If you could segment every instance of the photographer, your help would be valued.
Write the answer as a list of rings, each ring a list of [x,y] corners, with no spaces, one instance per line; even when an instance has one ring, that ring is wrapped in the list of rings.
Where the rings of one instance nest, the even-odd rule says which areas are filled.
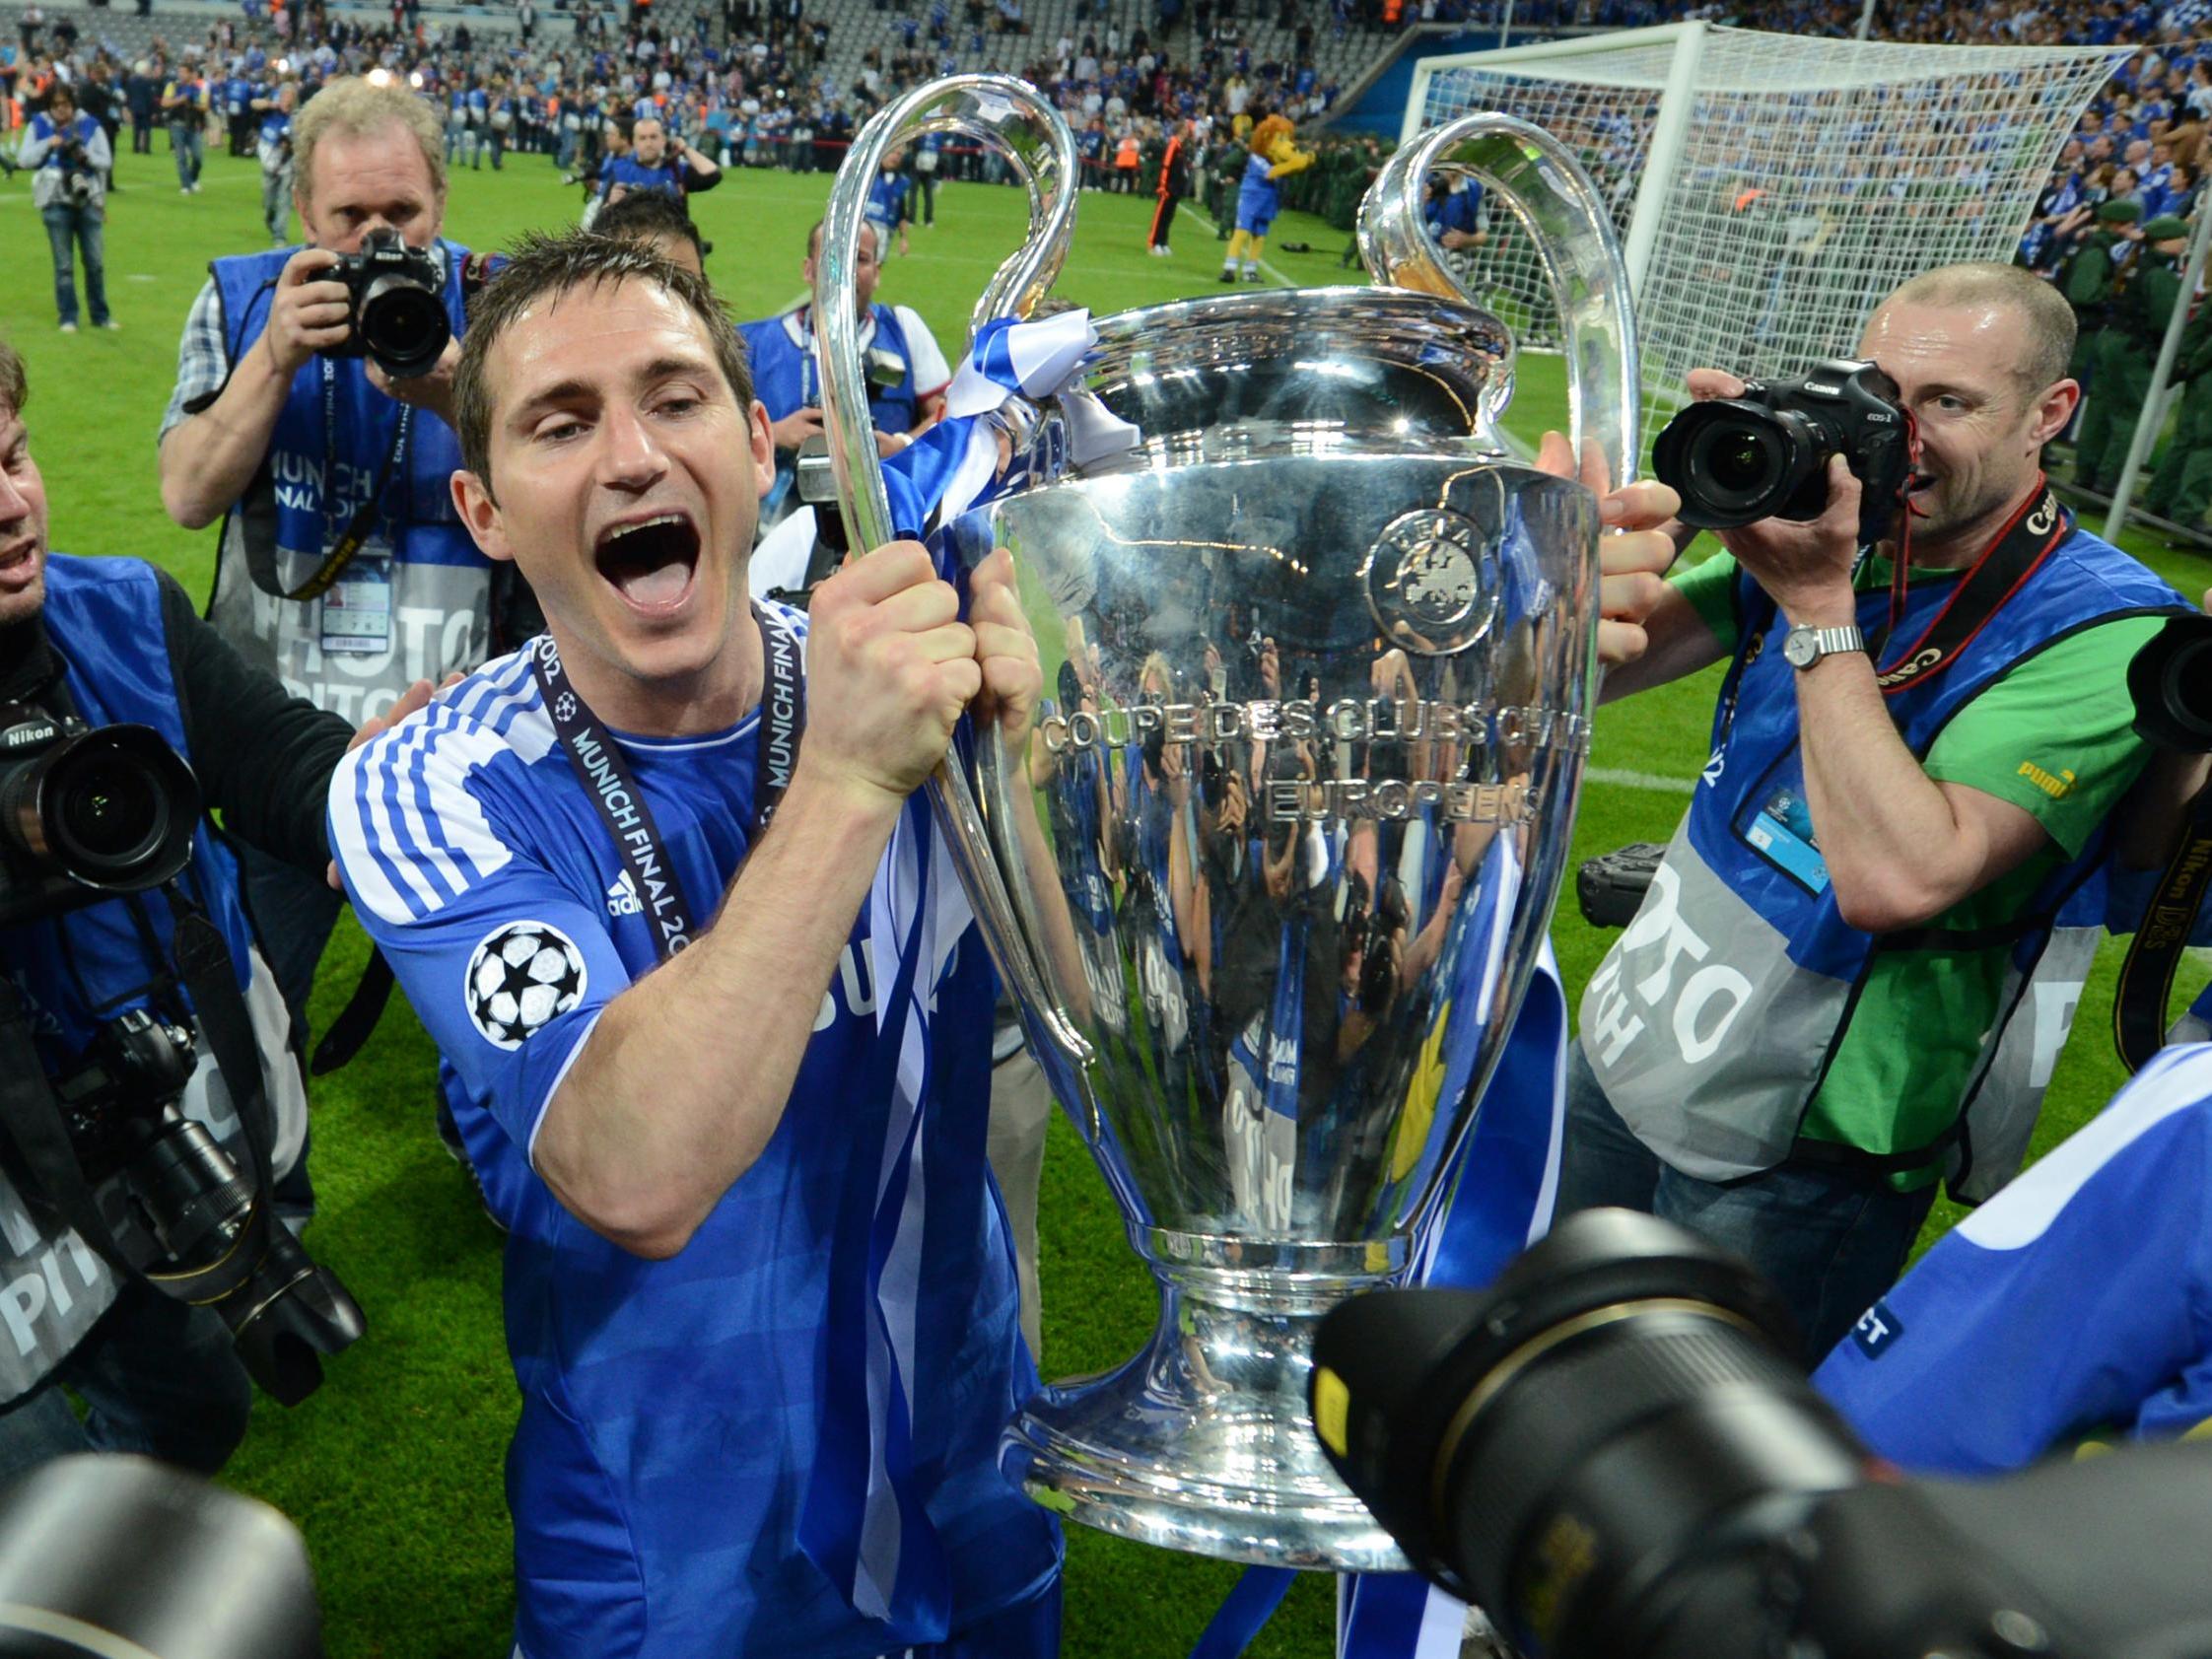
[[[720,166],[679,136],[671,136],[660,119],[647,115],[634,122],[629,153],[610,157],[598,173],[601,202],[611,204],[630,194],[645,191],[661,191],[684,203],[691,194],[719,186],[722,176]]]
[[[45,223],[53,260],[56,302],[62,333],[77,331],[78,306],[75,283],[75,250],[82,248],[86,292],[93,327],[117,327],[109,313],[104,290],[104,177],[113,161],[107,135],[91,115],[78,111],[71,89],[57,84],[46,110],[33,118],[19,154],[22,167],[35,171],[34,203]]]
[[[163,503],[187,529],[223,520],[210,621],[252,664],[272,672],[294,693],[353,723],[383,713],[410,684],[479,662],[488,654],[491,569],[454,517],[448,483],[460,455],[450,424],[450,377],[464,323],[464,275],[477,267],[465,248],[440,238],[447,186],[436,111],[405,89],[349,78],[329,82],[293,121],[297,207],[308,245],[216,260],[187,319],[159,449]],[[302,1018],[315,964],[336,916],[338,896],[274,860],[246,856],[247,899],[295,1018]],[[376,281],[402,305],[409,330],[442,314],[449,337],[434,361],[399,379],[364,349],[360,257],[373,241],[385,268],[413,249],[423,261]]]
[[[161,94],[159,105],[169,128],[171,146],[182,194],[197,193],[204,163],[206,125],[211,104],[211,92],[205,76],[195,64],[182,64]]]
[[[2132,559],[2077,527],[2045,486],[2039,456],[2075,410],[2073,312],[2047,286],[2014,267],[1963,264],[1914,278],[1877,309],[1858,349],[1895,387],[1852,437],[1917,431],[1889,501],[1862,518],[1861,483],[1840,453],[1826,456],[1826,507],[1807,522],[1772,517],[1720,534],[1728,553],[1674,579],[1648,614],[1646,655],[1608,675],[1608,698],[1729,660],[1702,780],[1640,910],[1589,985],[1570,1070],[1560,1212],[1615,1204],[1671,1217],[1749,1257],[1782,1288],[1817,1358],[1896,1278],[1944,1174],[1963,1198],[1986,1197],[2014,1173],[2096,945],[2098,921],[2076,914],[2101,878],[2108,815],[2144,766],[2124,667],[2179,596]],[[1733,377],[1701,370],[1690,381],[1698,400],[1742,395]],[[1806,381],[1799,396],[1839,394],[1835,383]]]
[[[295,193],[295,172],[292,127],[298,97],[297,83],[286,81],[275,88],[272,98],[254,100],[254,108],[259,116],[257,153],[262,178],[262,210],[264,227],[274,246],[288,247],[292,200]]]
[[[882,228],[870,219],[857,246],[854,281],[861,321],[859,342],[867,362],[869,406],[879,454],[886,458],[898,453],[937,420],[952,373],[926,323],[911,308],[874,303],[873,296],[881,269]],[[776,478],[764,502],[761,523],[771,524],[785,509],[795,475],[796,453],[804,442],[822,433],[821,380],[810,302],[784,313],[740,325],[757,396],[768,410],[776,455]],[[811,294],[822,230],[819,221],[811,229],[800,274]]]
[[[47,872],[59,854],[23,858],[18,829],[0,860],[0,891],[11,925],[0,929],[0,1479],[72,1450],[135,1450],[212,1474],[245,1429],[248,1381],[225,1323],[250,1326],[228,1297],[183,1299],[116,1267],[62,1216],[62,1194],[29,1173],[28,1093],[39,1072],[69,1081],[75,1123],[137,1122],[150,1105],[124,1071],[105,1099],[87,1082],[116,1029],[148,1014],[191,1039],[175,1105],[247,1167],[242,1118],[266,1124],[269,1172],[279,1175],[299,1154],[305,1132],[305,1093],[281,1002],[242,909],[234,853],[205,815],[176,843],[178,910],[144,889],[87,903],[84,888]],[[192,767],[201,806],[224,814],[226,831],[318,881],[329,858],[320,807],[325,783],[352,736],[348,724],[315,711],[249,667],[202,622],[174,581],[137,559],[65,557],[47,552],[47,505],[23,419],[28,387],[21,358],[0,342],[0,703],[8,704],[12,755],[34,717],[74,718],[98,728],[138,722]],[[225,952],[212,981],[195,978],[180,941],[211,922]],[[224,1031],[242,1034],[248,1059],[218,1066]],[[113,770],[96,814],[132,795]],[[398,716],[428,700],[421,685],[393,713]],[[224,975],[234,976],[238,996],[221,1009]],[[87,1160],[81,1128],[71,1130],[75,1158]],[[84,1401],[81,1422],[64,1390]]]

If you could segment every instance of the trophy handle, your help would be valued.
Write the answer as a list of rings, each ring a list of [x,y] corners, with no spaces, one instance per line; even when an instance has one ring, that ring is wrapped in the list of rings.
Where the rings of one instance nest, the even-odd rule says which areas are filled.
[[[1025,316],[1046,294],[1064,264],[1072,235],[1079,171],[1073,136],[1061,115],[1029,84],[1008,76],[966,73],[928,83],[888,104],[863,126],[837,175],[827,202],[815,270],[813,315],[820,356],[824,430],[850,548],[868,551],[893,539],[894,529],[866,395],[856,307],[854,268],[870,186],[887,155],[922,136],[949,132],[989,142],[1004,154],[1029,194],[1028,240],[995,273],[972,312],[971,332],[1003,315]],[[991,849],[983,814],[968,779],[948,756],[933,776],[931,793],[939,825],[953,845],[968,897],[1017,1002],[1030,1011],[1072,1064],[1087,1066],[1093,1052],[1050,993]],[[979,743],[1003,743],[995,727],[978,733]]]
[[[1473,173],[1505,200],[1542,257],[1560,318],[1569,367],[1570,438],[1578,456],[1593,442],[1605,457],[1613,488],[1631,480],[1640,459],[1640,413],[1635,320],[1629,282],[1612,219],[1600,193],[1568,148],[1540,128],[1500,112],[1473,113],[1424,134],[1393,155],[1362,200],[1356,228],[1360,252],[1373,280],[1476,304],[1480,303],[1443,264],[1427,233],[1422,210],[1427,175],[1438,168]],[[1500,377],[1498,406],[1510,395],[1510,379]]]

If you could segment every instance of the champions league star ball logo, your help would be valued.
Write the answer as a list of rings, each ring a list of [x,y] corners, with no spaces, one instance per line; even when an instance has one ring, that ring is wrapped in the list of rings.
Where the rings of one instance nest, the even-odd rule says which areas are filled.
[[[534,1031],[579,1002],[587,984],[587,966],[580,950],[564,933],[547,923],[524,921],[504,925],[481,941],[471,956],[466,973],[466,1000],[471,1019],[484,1039],[505,1050],[515,1050]]]

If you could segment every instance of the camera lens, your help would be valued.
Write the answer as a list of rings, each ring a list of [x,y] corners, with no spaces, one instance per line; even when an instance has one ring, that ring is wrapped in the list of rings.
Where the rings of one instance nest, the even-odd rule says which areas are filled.
[[[60,784],[54,815],[59,838],[72,854],[90,863],[111,865],[129,864],[157,835],[165,817],[164,804],[148,777],[110,756],[93,756]]]
[[[1748,400],[1730,399],[1695,403],[1682,410],[1659,435],[1653,450],[1653,473],[1682,496],[1681,521],[1700,528],[1725,528],[1745,525],[1780,513],[1809,479],[1817,477],[1825,455],[1801,417]]]
[[[188,860],[200,806],[197,787],[189,768],[151,727],[121,724],[84,732],[53,745],[0,781],[0,833],[36,864],[87,886],[113,892],[141,891],[173,878]]]
[[[1529,1658],[1589,1659],[1657,1651],[1725,1654],[1745,1649],[1709,1628],[1686,1645],[1660,1646],[1663,1631],[1681,1636],[1721,1576],[1801,1517],[1813,1497],[1860,1484],[1865,1454],[1785,1354],[1797,1345],[1775,1295],[1745,1264],[1657,1218],[1609,1210],[1578,1213],[1513,1264],[1488,1292],[1415,1291],[1357,1296],[1325,1319],[1316,1341],[1315,1420],[1337,1468],[1422,1571],[1484,1607]]]
[[[2130,664],[2127,679],[2136,712],[2135,728],[2147,740],[2164,748],[2185,754],[2212,753],[2212,616],[2175,616],[2140,649]]]
[[[1734,494],[1756,491],[1771,459],[1771,446],[1762,443],[1759,434],[1743,429],[1723,429],[1711,435],[1704,447],[1700,458],[1717,486]]]
[[[426,373],[436,364],[450,336],[450,326],[440,297],[406,276],[383,275],[371,284],[361,306],[359,329],[362,344],[369,356],[392,378],[409,378]]]

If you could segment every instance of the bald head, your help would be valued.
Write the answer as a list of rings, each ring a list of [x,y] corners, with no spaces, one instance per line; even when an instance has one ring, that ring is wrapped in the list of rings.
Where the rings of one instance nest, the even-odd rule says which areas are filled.
[[[2065,376],[2076,345],[2077,324],[2071,308],[2052,286],[2020,267],[1995,262],[1969,262],[1940,267],[1907,281],[1885,300],[1867,329],[1871,336],[1885,315],[1904,306],[2006,313],[2017,322],[2017,351],[2005,366],[2024,398],[2032,398]]]

